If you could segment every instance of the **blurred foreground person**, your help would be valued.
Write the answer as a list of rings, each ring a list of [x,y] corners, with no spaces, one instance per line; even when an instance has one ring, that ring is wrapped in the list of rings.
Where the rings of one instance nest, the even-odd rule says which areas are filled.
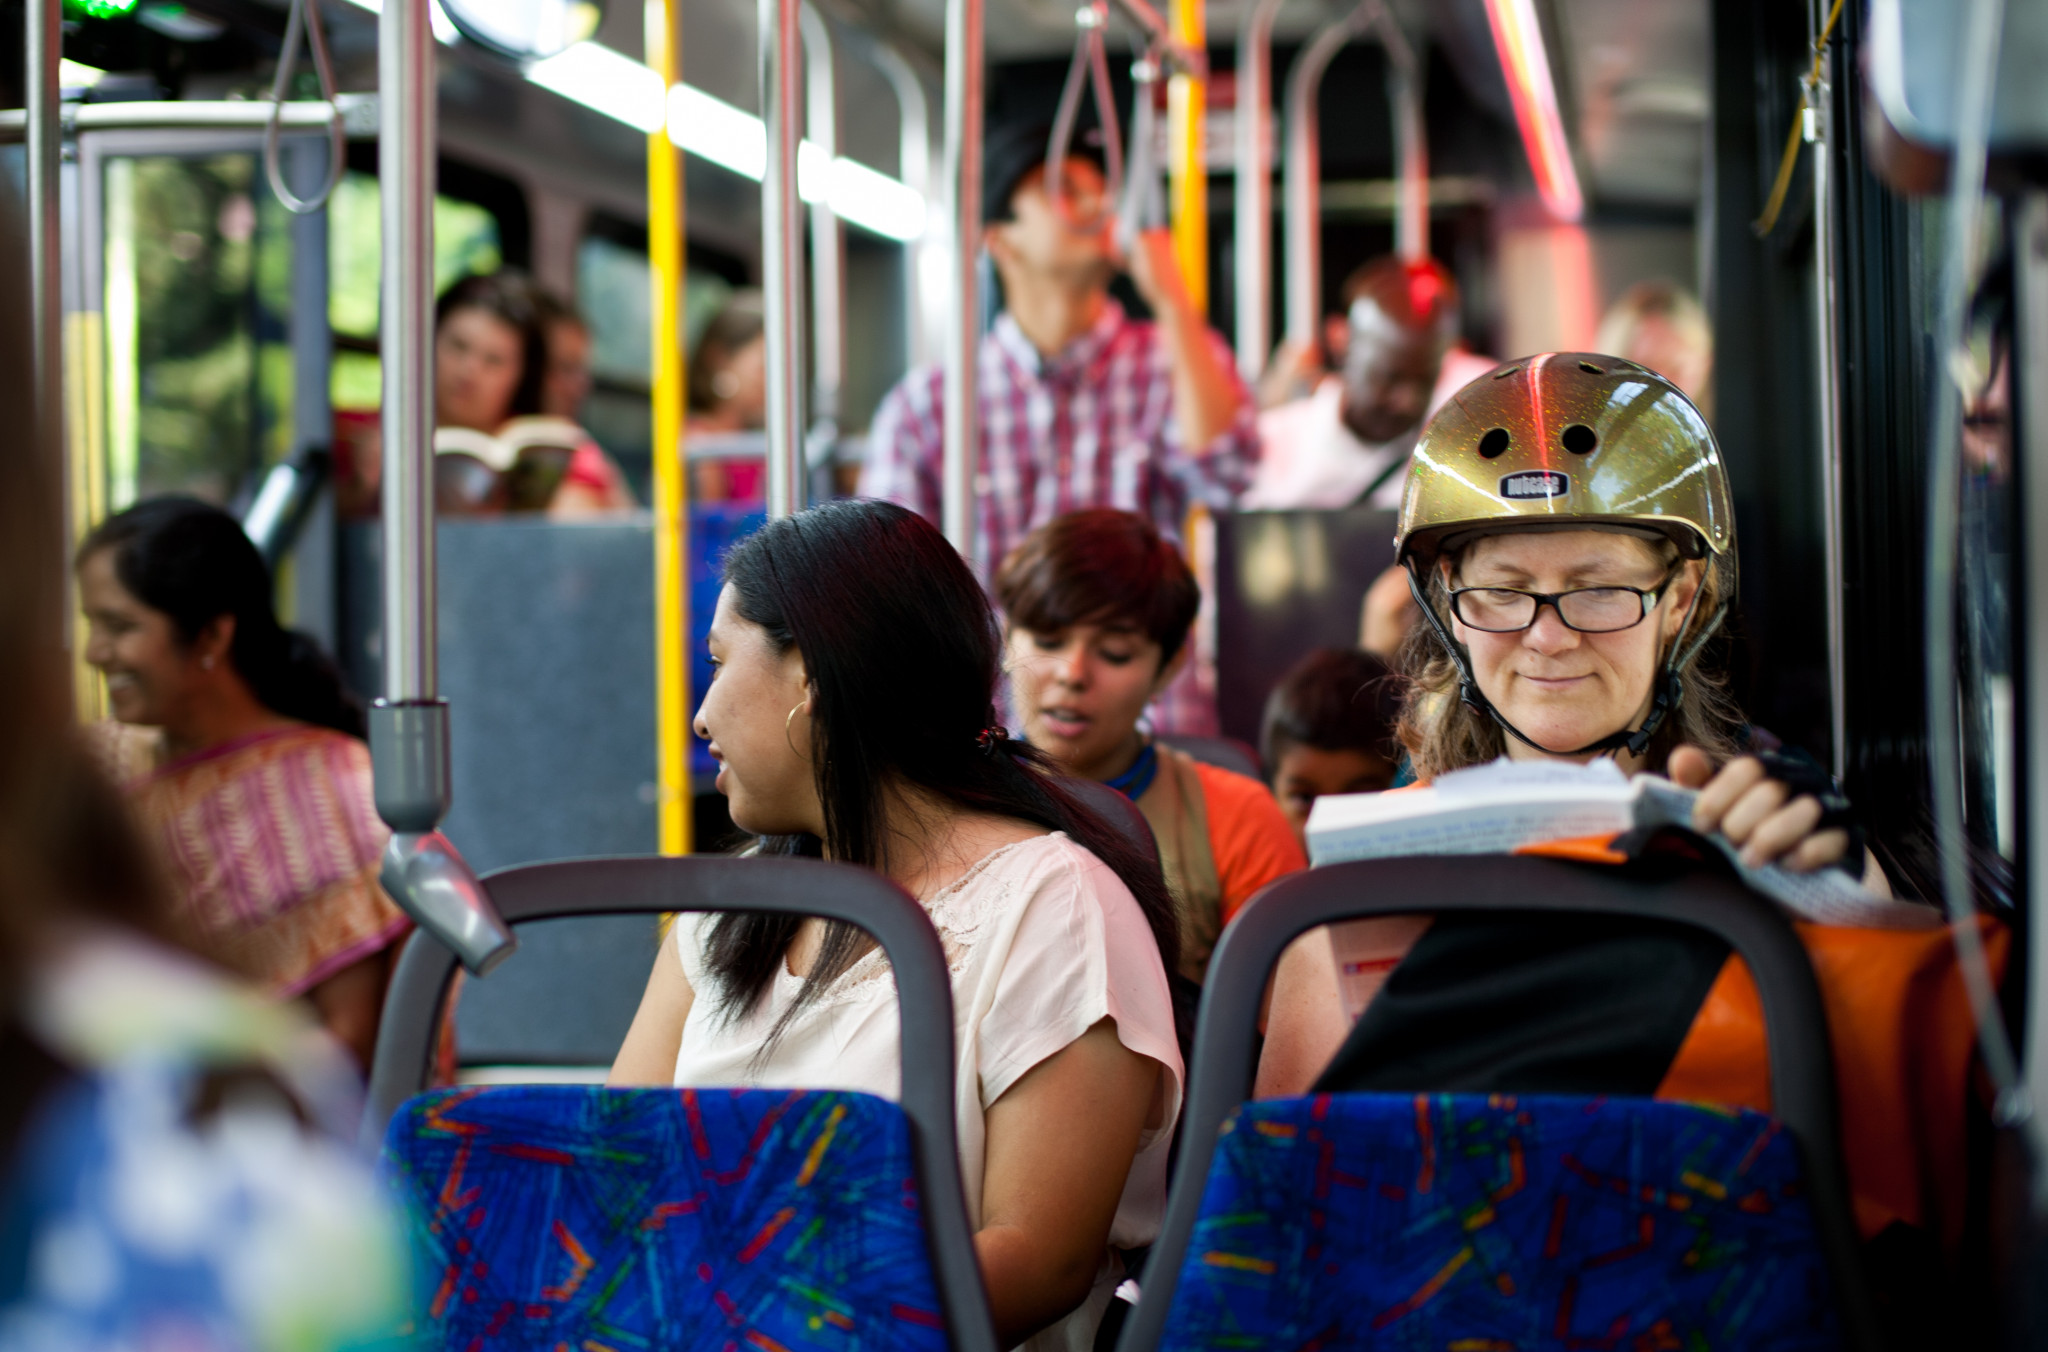
[[[345,1057],[301,1012],[241,989],[156,933],[162,911],[146,854],[74,736],[61,652],[60,504],[42,471],[55,454],[22,434],[9,443],[9,491],[0,495],[0,1347],[9,1352],[65,1352],[173,1348],[188,1352],[321,1352],[405,1346],[393,1334],[406,1306],[405,1251],[369,1169],[341,1140],[357,1111]],[[0,405],[28,409],[30,359],[17,271],[0,272]],[[0,244],[11,258],[20,246],[9,202],[0,197]]]
[[[281,628],[271,607],[270,573],[234,518],[196,499],[164,498],[142,503],[105,521],[80,546],[77,580],[89,628],[86,658],[104,674],[115,722],[96,729],[111,771],[126,789],[169,877],[173,926],[280,998],[306,996],[328,1028],[367,1068],[374,1047],[393,946],[411,927],[378,882],[388,830],[376,814],[361,712],[331,663],[309,639]]]

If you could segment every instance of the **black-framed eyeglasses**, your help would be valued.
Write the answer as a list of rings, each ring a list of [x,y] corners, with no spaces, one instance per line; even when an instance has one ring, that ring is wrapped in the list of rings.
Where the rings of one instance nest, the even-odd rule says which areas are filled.
[[[1567,628],[1584,633],[1613,633],[1633,628],[1649,615],[1678,571],[1676,566],[1651,589],[1617,586],[1583,588],[1557,593],[1544,593],[1505,587],[1472,587],[1453,589],[1448,593],[1452,612],[1467,628],[1490,633],[1518,633],[1533,625],[1543,605],[1551,606]]]

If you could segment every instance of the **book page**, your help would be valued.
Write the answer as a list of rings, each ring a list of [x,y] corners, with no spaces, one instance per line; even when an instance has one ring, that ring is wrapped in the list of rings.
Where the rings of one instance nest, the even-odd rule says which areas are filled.
[[[1941,914],[1929,906],[1879,898],[1843,870],[1832,866],[1803,874],[1775,864],[1754,868],[1742,863],[1739,850],[1717,831],[1703,837],[1721,851],[1748,885],[1769,896],[1797,918],[1824,925],[1892,929],[1926,929],[1944,924]],[[1655,775],[1637,775],[1633,782],[1638,794],[1634,824],[1642,828],[1674,825],[1691,829],[1692,811],[1699,794]]]
[[[1470,806],[1440,807],[1436,811],[1397,820],[1318,830],[1312,819],[1308,838],[1311,863],[1317,865],[1363,859],[1432,854],[1502,854],[1549,840],[1619,833],[1632,823],[1627,803],[1491,801]]]

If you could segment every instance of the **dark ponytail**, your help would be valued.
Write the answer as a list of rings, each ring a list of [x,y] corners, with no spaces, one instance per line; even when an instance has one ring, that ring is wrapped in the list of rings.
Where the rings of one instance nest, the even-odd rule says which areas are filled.
[[[142,603],[169,616],[182,642],[190,643],[213,621],[226,614],[236,620],[229,660],[260,703],[277,714],[360,738],[365,734],[362,707],[345,686],[335,664],[311,637],[281,628],[273,608],[271,573],[238,522],[226,512],[196,499],[171,496],[144,501],[106,520],[79,546],[78,561],[103,549],[113,550],[115,575],[125,589]]]
[[[1177,912],[1158,868],[1070,791],[1048,761],[1026,743],[1012,739],[984,749],[980,733],[993,725],[1002,651],[999,629],[983,590],[959,555],[927,520],[892,503],[839,502],[770,522],[734,549],[723,569],[740,616],[765,630],[778,651],[800,650],[814,693],[810,704],[819,745],[814,772],[833,858],[873,868],[882,863],[886,789],[899,780],[967,808],[1064,832],[1103,861],[1133,893],[1151,928],[1167,973],[1178,971],[1180,946]],[[728,1013],[747,1011],[770,985],[801,922],[787,917],[729,913],[712,924],[707,963]],[[782,1023],[816,998],[863,949],[861,931],[839,923],[830,924],[818,959]],[[827,842],[804,836],[765,839],[759,848],[769,854],[820,856]]]

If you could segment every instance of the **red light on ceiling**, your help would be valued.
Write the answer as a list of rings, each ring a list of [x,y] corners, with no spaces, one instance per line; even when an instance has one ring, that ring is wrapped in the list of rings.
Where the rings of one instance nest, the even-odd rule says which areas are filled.
[[[1559,112],[1550,63],[1531,0],[1485,0],[1490,26],[1510,93],[1525,151],[1539,192],[1552,216],[1561,221],[1576,222],[1583,216],[1584,201]]]

